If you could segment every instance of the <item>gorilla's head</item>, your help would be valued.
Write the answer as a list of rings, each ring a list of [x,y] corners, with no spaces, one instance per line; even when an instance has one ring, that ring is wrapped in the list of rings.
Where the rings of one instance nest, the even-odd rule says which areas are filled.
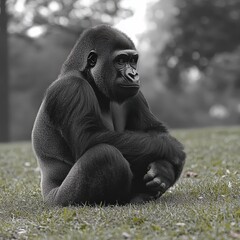
[[[119,102],[122,102],[128,98],[136,95],[139,89],[139,76],[137,70],[138,54],[134,45],[130,38],[123,33],[109,26],[101,25],[83,32],[64,65],[65,71],[74,70],[79,70],[91,79],[86,80],[91,80],[93,79],[99,90],[107,97],[111,100]]]

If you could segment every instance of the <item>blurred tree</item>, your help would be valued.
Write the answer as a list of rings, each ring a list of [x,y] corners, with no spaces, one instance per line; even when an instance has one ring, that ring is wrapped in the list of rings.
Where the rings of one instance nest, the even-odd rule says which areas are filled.
[[[170,22],[168,39],[163,51],[161,53],[159,57],[159,68],[167,69],[167,84],[173,88],[177,88],[181,85],[180,76],[182,70],[187,68],[196,67],[201,71],[205,70],[209,62],[213,58],[215,54],[219,54],[225,52],[231,52],[239,46],[240,40],[240,0],[175,0],[172,10],[172,15],[173,19]],[[157,14],[157,12],[164,2],[169,0],[160,0],[150,9],[153,10],[152,19],[158,24],[159,22],[162,26],[163,19],[167,16],[163,14]],[[159,38],[161,37],[161,33],[159,30]]]
[[[11,118],[11,130],[10,135],[12,139],[16,140],[29,139],[30,137],[32,126],[45,91],[50,84],[56,79],[59,73],[61,66],[65,60],[76,40],[76,36],[74,34],[70,34],[64,30],[59,28],[54,28],[46,34],[35,39],[20,37],[17,35],[11,35],[9,39],[9,45],[12,47],[9,49],[10,65],[12,71],[10,71],[10,78],[11,100],[10,104],[11,108],[10,114]]]
[[[9,140],[9,128],[8,97],[8,60],[7,55],[8,57],[7,46],[7,21],[6,4],[6,0],[1,0],[0,5],[0,142],[4,142]]]
[[[206,72],[206,78],[205,85],[206,83],[208,89],[215,91],[221,94],[224,92],[228,92],[232,95],[236,93],[239,98],[240,86],[240,47],[237,51],[231,52],[230,53],[226,52],[218,54],[215,55],[210,62]]]
[[[84,29],[91,26],[101,23],[106,23],[111,24],[121,18],[127,17],[133,13],[130,10],[121,8],[120,4],[121,0],[51,0],[53,1],[45,0],[8,0],[8,3],[11,17],[9,27],[10,32],[18,33],[30,35],[34,32],[41,31],[43,32],[47,30],[51,27],[58,27],[71,32],[78,34]]]

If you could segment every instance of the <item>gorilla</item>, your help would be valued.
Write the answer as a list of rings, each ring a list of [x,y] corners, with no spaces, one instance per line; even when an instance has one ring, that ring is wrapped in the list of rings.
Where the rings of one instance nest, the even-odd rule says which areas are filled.
[[[131,39],[123,33],[109,26],[101,25],[83,32],[62,67],[59,77],[50,86],[46,92],[35,121],[32,133],[32,144],[41,172],[41,188],[44,201],[50,205],[66,206],[76,204],[91,204],[140,203],[157,198],[176,182],[182,171],[186,157],[182,144],[169,134],[168,130],[151,112],[147,102],[140,90],[139,75],[137,69],[138,53]]]

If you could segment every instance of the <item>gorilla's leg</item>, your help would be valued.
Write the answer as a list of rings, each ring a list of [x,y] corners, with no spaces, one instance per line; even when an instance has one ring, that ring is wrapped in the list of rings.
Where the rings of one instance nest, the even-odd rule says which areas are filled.
[[[101,203],[99,202],[110,203],[123,202],[127,201],[130,196],[132,177],[132,173],[129,164],[120,152],[119,150],[112,146],[105,144],[99,144],[89,149],[73,166],[65,179],[60,186],[53,189],[48,193],[45,199],[50,205],[63,205],[87,203]]]

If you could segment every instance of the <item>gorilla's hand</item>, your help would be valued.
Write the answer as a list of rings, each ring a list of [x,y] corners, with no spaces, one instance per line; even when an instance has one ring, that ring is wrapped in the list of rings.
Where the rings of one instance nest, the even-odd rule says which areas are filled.
[[[172,164],[168,161],[163,160],[159,160],[149,164],[148,168],[148,172],[144,175],[144,180],[146,184],[147,189],[152,192],[157,192],[158,194],[154,197],[158,197],[160,196],[170,187],[174,184],[176,180],[176,176],[174,168]]]

